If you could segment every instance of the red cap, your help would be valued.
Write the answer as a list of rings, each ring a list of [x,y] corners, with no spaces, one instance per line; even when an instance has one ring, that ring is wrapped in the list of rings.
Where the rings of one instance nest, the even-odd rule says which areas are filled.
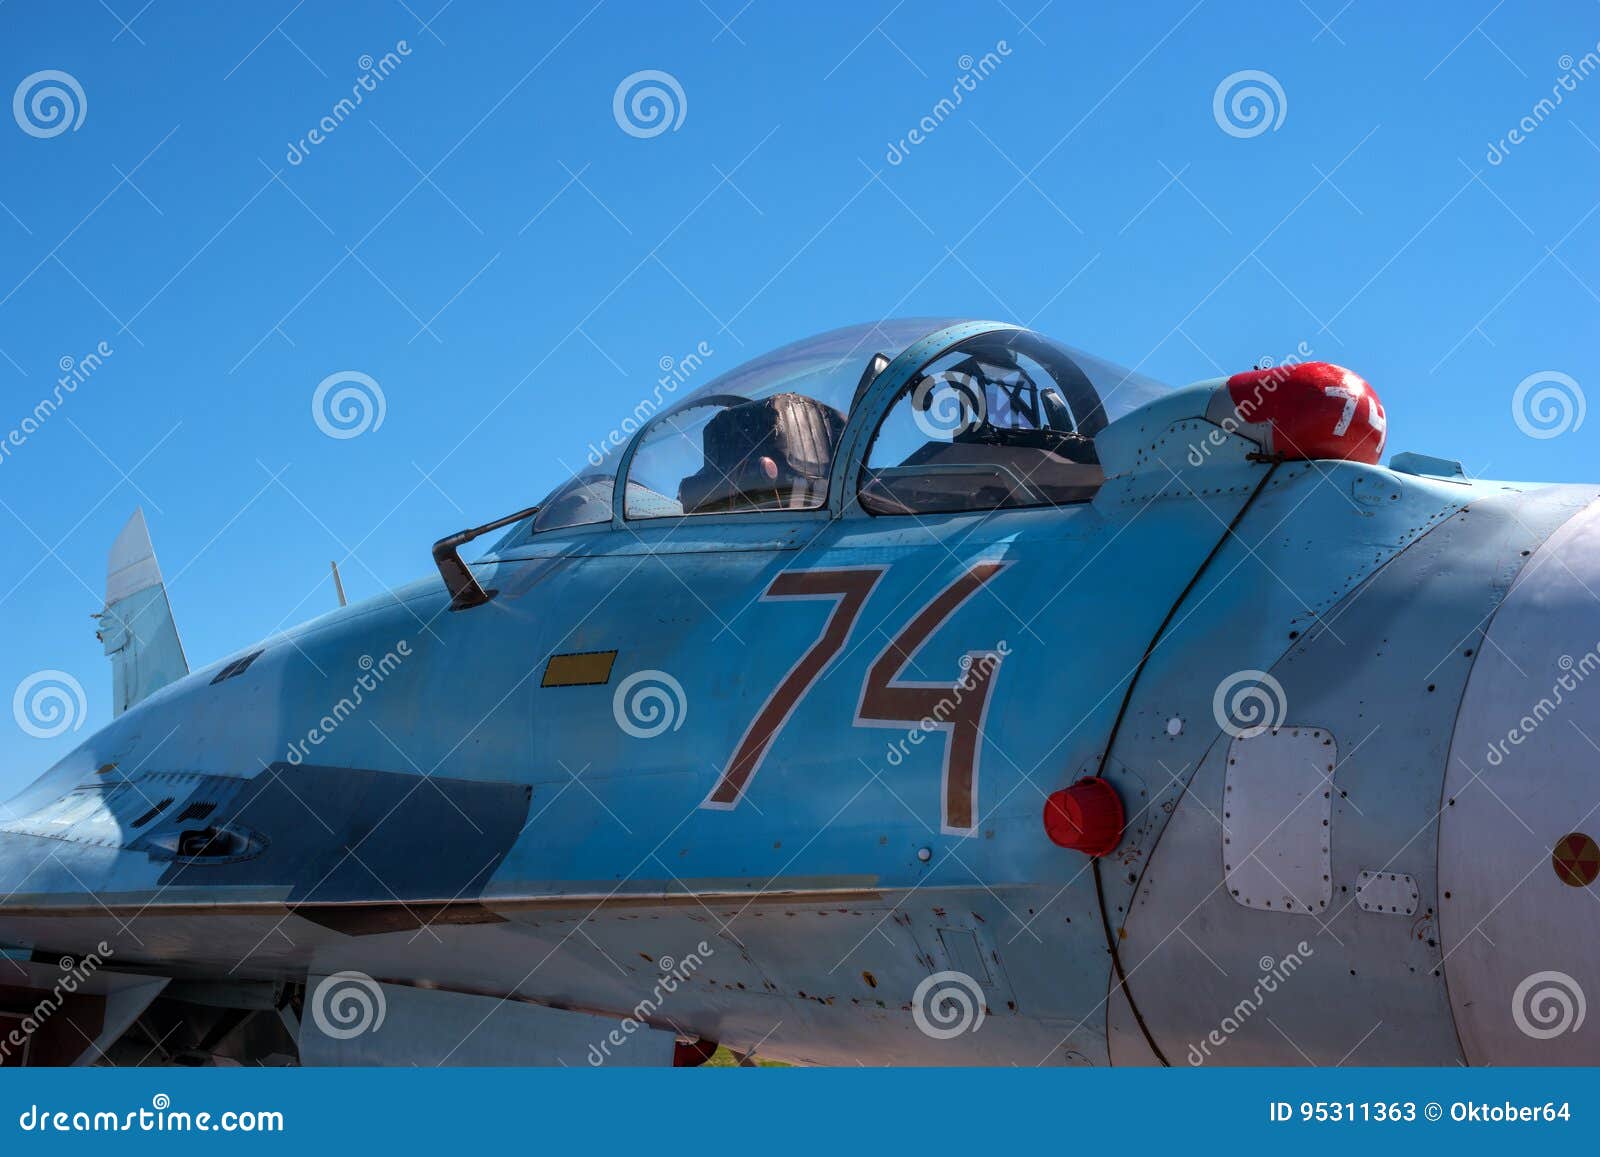
[[[677,1040],[674,1044],[673,1067],[698,1067],[707,1063],[718,1048],[717,1042],[708,1040],[702,1038],[692,1042]]]
[[[1386,415],[1380,400],[1367,382],[1353,371],[1325,362],[1301,362],[1232,375],[1225,386],[1238,421],[1249,427],[1263,427],[1264,450],[1285,459],[1336,459],[1377,464],[1386,441]]]
[[[1121,840],[1124,823],[1124,809],[1116,790],[1104,779],[1090,777],[1050,794],[1045,802],[1043,818],[1046,834],[1054,844],[1096,857],[1110,854]]]

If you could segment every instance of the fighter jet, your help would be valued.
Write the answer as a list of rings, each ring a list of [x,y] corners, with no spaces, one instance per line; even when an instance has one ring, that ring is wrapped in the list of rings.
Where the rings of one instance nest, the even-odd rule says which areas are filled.
[[[744,1063],[945,1065],[1596,1064],[1600,1038],[1585,998],[1600,991],[1600,774],[1600,487],[1475,481],[1444,457],[1385,452],[1388,414],[1366,379],[1304,352],[1176,390],[1010,323],[918,319],[844,328],[776,350],[680,394],[705,367],[671,377],[540,504],[437,540],[427,578],[337,610],[191,672],[142,516],[114,544],[99,630],[112,666],[116,716],[10,803],[0,836],[0,1054],[6,1064],[699,1065],[722,1044]]]

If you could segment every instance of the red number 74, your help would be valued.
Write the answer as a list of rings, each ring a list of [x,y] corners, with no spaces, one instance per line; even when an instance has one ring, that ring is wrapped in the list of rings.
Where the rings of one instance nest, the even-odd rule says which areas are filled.
[[[920,728],[945,732],[941,825],[946,834],[972,834],[975,828],[983,722],[1002,655],[995,651],[972,652],[963,657],[961,675],[952,683],[899,682],[898,677],[937,628],[1006,565],[1000,562],[984,562],[972,566],[919,611],[868,667],[853,724],[857,726]],[[736,807],[763,762],[779,731],[847,642],[858,617],[885,568],[863,567],[778,573],[763,596],[765,600],[797,599],[833,602],[833,608],[817,640],[793,666],[758,711],[702,807],[725,809]]]

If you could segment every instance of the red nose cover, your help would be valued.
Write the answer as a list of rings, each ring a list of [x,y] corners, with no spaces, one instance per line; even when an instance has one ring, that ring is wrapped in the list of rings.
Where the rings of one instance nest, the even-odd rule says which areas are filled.
[[[1352,371],[1326,362],[1305,362],[1232,375],[1225,383],[1240,423],[1266,425],[1270,432],[1269,452],[1286,459],[1337,459],[1377,464],[1386,442],[1386,415],[1380,400],[1367,382]]]
[[[1059,846],[1084,852],[1091,856],[1103,856],[1114,850],[1120,841],[1124,825],[1124,810],[1116,790],[1103,778],[1085,778],[1067,788],[1055,791],[1048,796],[1044,808],[1044,827],[1050,840]]]
[[[717,1042],[701,1039],[694,1042],[674,1041],[673,1067],[698,1067],[708,1062],[718,1049]]]

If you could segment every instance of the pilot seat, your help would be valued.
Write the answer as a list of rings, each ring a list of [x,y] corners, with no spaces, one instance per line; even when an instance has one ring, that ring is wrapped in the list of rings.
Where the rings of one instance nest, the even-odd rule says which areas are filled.
[[[757,400],[740,402],[726,407],[708,421],[702,434],[704,466],[679,484],[679,499],[685,515],[746,510],[803,509],[823,505],[834,451],[846,421],[836,409],[804,395],[788,392]]]

